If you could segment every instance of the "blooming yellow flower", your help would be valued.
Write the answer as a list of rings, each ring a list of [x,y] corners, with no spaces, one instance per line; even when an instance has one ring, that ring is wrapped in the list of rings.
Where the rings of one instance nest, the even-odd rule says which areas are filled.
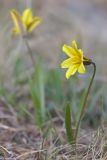
[[[72,47],[65,44],[64,44],[62,48],[63,52],[65,52],[69,58],[68,59],[63,61],[61,64],[61,68],[68,68],[67,72],[66,73],[66,78],[69,79],[70,77],[70,76],[74,75],[76,71],[77,71],[82,74],[84,74],[86,72],[85,65],[87,65],[91,64],[91,60],[85,57],[84,56],[83,52],[82,50],[77,48],[77,46],[76,41],[72,41]]]
[[[25,34],[29,32],[32,32],[34,29],[36,27],[40,24],[41,20],[41,18],[36,16],[37,17],[33,17],[32,12],[33,11],[29,8],[25,9],[22,15],[22,17],[19,12],[14,9],[10,10],[12,11],[10,12],[15,26],[12,31],[13,35],[17,35],[23,33],[21,34]]]

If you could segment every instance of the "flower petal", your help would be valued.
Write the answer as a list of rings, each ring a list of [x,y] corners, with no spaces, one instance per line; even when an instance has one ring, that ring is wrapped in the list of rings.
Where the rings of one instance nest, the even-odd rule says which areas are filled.
[[[73,48],[77,50],[78,50],[76,41],[74,40],[73,39],[72,44]]]
[[[10,12],[12,17],[12,18],[15,25],[15,28],[13,30],[13,34],[15,34],[16,35],[21,33],[24,34],[26,30],[26,27],[22,20],[21,15],[14,9]]]
[[[78,64],[78,65],[82,63],[81,58],[77,56],[74,57],[70,59],[72,59],[72,64]]]
[[[67,70],[66,74],[66,78],[69,79],[71,75],[74,75],[78,68],[78,65],[73,65]]]
[[[27,27],[28,24],[29,26],[29,24],[32,20],[32,10],[29,8],[27,8],[23,13],[22,17],[23,21]]]
[[[14,30],[18,32],[16,33],[20,33],[21,32],[19,22],[19,18],[21,21],[21,16],[15,9],[11,10],[10,15],[11,13],[11,15],[16,29]]]
[[[80,49],[78,50],[82,61],[83,61],[83,51]]]
[[[77,54],[77,53],[72,47],[68,46],[65,44],[64,44],[62,48],[63,52],[64,52],[70,57],[76,56]]]
[[[28,32],[32,32],[36,26],[37,27],[41,22],[41,18],[40,17],[37,17],[33,18],[33,19],[30,24],[29,24],[27,28]]]
[[[77,44],[75,40],[73,42],[72,40],[72,45],[75,50],[76,51],[78,56],[82,58],[80,59],[83,60],[83,51],[82,50],[77,48]]]
[[[73,59],[69,58],[68,59],[63,61],[61,64],[61,68],[69,68],[72,64],[72,60]]]
[[[82,74],[84,74],[86,71],[83,63],[82,62],[78,69],[78,72]]]

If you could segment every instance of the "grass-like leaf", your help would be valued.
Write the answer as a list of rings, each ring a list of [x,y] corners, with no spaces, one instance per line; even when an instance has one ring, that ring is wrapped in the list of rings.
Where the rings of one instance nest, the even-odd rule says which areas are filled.
[[[34,76],[32,81],[30,78],[30,88],[32,100],[34,104],[35,110],[35,116],[36,124],[37,122],[40,126],[45,120],[46,116],[45,99],[45,75],[44,70],[41,64],[42,63],[36,65],[36,69],[35,76]]]
[[[66,132],[69,144],[70,143],[71,144],[75,144],[74,133],[72,127],[71,116],[71,112],[69,103],[66,104],[65,113],[65,122]]]

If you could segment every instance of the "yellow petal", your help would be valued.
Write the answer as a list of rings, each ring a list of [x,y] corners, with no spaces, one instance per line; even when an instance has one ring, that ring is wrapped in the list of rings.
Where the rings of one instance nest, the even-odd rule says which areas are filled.
[[[20,31],[19,19],[21,19],[21,17],[19,13],[14,9],[12,10],[11,10],[10,14],[11,14],[13,21],[17,31],[18,32],[20,33],[21,29]]]
[[[77,54],[75,50],[71,47],[64,44],[62,48],[63,52],[64,52],[70,57],[76,56]]]
[[[78,50],[82,61],[83,61],[83,51],[80,49]]]
[[[15,28],[13,30],[13,34],[17,33],[16,34],[18,33],[19,35],[20,33],[24,34],[26,30],[26,27],[22,20],[21,15],[14,9],[10,12],[12,17],[12,18],[15,25]]]
[[[83,55],[83,51],[80,49],[78,49],[76,41],[74,41],[76,40],[72,41],[72,46],[75,50],[80,56]]]
[[[72,44],[73,48],[77,50],[78,50],[76,41],[74,40],[73,39]]]
[[[76,56],[70,59],[72,59],[72,64],[81,64],[82,62],[80,57]]]
[[[66,74],[66,78],[69,79],[71,75],[74,75],[78,68],[78,65],[74,65],[72,66],[67,70]]]
[[[34,17],[32,21],[27,27],[28,32],[32,32],[36,26],[37,27],[41,22],[41,18],[39,17],[35,17],[35,19]]]
[[[61,68],[69,68],[72,64],[72,60],[73,59],[69,58],[68,59],[63,61],[61,64]]]
[[[29,25],[29,24],[32,20],[32,10],[29,8],[27,9],[23,12],[22,19],[26,26]]]
[[[84,74],[86,71],[83,63],[82,62],[78,69],[78,72],[82,74]]]

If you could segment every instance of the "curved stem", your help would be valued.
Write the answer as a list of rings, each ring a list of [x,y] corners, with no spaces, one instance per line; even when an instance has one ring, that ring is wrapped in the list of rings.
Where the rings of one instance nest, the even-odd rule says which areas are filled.
[[[28,50],[28,53],[31,59],[33,67],[35,68],[35,63],[32,51],[25,36],[22,36],[23,39],[25,43]]]
[[[77,138],[78,132],[82,118],[83,118],[85,107],[86,109],[86,104],[89,93],[94,79],[96,72],[96,64],[93,62],[90,63],[93,65],[94,69],[92,77],[89,84],[88,90],[87,90],[86,94],[83,105],[80,115],[79,119],[77,123],[75,137],[75,141]]]

